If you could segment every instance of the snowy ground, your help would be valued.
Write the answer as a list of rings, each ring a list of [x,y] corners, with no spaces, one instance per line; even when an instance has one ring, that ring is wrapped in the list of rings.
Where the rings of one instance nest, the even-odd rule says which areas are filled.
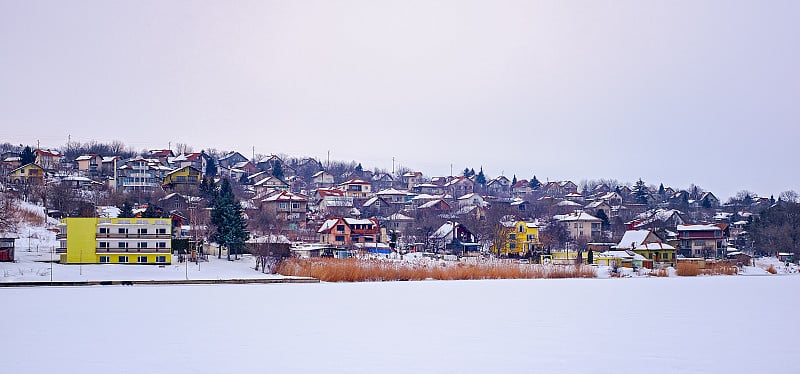
[[[164,266],[127,264],[64,265],[50,262],[59,260],[59,254],[53,252],[58,244],[55,238],[55,233],[44,227],[22,224],[15,234],[19,237],[16,241],[15,257],[16,261],[12,263],[0,262],[0,282],[37,281],[48,282],[55,281],[153,280],[214,279],[231,279],[272,278],[281,276],[260,273],[254,270],[255,260],[250,256],[244,256],[234,262],[210,257],[208,262],[194,263],[177,263],[177,256],[173,258],[174,264]],[[49,226],[53,227],[58,221],[52,221]]]
[[[536,373],[798,373],[800,362],[800,329],[795,319],[800,276],[741,277],[719,276],[715,277],[669,278],[458,281],[266,285],[49,287],[0,289],[0,321],[0,350],[5,358],[2,373],[46,373],[50,372],[121,373]]]

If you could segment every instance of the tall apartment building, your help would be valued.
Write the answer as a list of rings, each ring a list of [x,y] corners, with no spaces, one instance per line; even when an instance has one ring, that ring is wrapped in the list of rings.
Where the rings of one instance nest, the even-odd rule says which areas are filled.
[[[171,264],[171,220],[167,218],[64,218],[59,226],[60,231],[57,237],[59,241],[60,262],[65,264],[112,263],[147,264]]]

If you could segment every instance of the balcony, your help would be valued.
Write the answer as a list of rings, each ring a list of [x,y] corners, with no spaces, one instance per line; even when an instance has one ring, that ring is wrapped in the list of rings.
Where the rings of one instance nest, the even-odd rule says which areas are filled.
[[[171,253],[171,248],[96,248],[96,253]]]
[[[129,233],[125,234],[115,233],[96,233],[96,238],[101,239],[107,238],[114,239],[167,239],[171,239],[171,231],[170,233],[158,234],[145,234]]]

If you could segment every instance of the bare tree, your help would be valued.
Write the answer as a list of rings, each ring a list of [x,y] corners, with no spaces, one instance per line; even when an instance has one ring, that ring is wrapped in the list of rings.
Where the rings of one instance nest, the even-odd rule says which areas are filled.
[[[779,200],[784,201],[782,202],[799,203],[800,201],[800,194],[793,190],[786,190],[788,191],[784,191],[779,194]]]

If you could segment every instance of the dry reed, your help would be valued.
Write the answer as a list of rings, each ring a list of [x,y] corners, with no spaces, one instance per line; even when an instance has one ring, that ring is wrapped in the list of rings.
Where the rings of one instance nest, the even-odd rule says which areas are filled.
[[[453,264],[443,263],[411,263],[375,260],[316,258],[311,259],[287,259],[278,266],[277,272],[282,275],[311,277],[330,282],[394,281],[435,279],[440,280],[514,279],[553,278],[596,278],[595,268],[586,266],[549,266],[529,264],[519,264],[508,262],[495,262],[472,264],[457,263]]]
[[[738,274],[738,267],[734,264],[727,261],[707,262],[704,267],[702,263],[693,261],[691,262],[688,261],[684,262],[678,262],[676,270],[677,275],[682,276],[713,275],[734,275]]]

